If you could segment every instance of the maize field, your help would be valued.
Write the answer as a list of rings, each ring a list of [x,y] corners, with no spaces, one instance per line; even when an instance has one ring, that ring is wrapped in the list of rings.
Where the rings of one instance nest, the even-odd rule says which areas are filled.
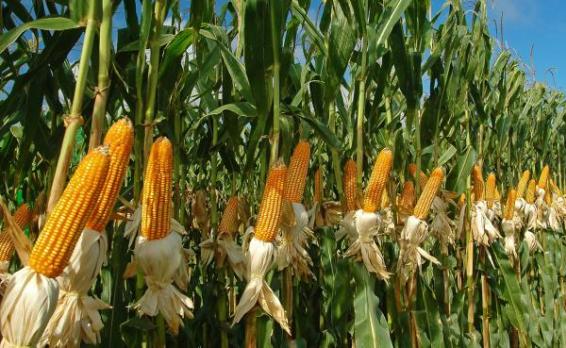
[[[503,42],[503,25],[491,23],[489,0],[23,0],[7,0],[0,3],[0,331],[2,347],[566,347],[566,127],[566,99],[563,92],[536,80],[530,68]]]

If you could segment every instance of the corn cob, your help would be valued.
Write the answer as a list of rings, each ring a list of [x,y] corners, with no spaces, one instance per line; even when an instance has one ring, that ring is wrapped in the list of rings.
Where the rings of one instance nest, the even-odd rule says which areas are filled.
[[[525,200],[526,198],[527,203],[532,204],[535,202],[536,196],[536,181],[533,179],[531,179],[528,184],[526,195]]]
[[[459,198],[458,201],[458,205],[459,209],[462,209],[463,207],[466,203],[466,197],[465,193],[462,193]]]
[[[224,210],[221,221],[219,227],[219,235],[224,234],[231,235],[235,233],[238,229],[239,223],[238,213],[239,205],[239,201],[237,196],[233,196],[229,198],[229,199]]]
[[[275,240],[281,219],[284,184],[286,177],[287,169],[285,165],[281,163],[277,163],[270,169],[267,180],[265,184],[263,195],[255,228],[255,238],[265,242],[271,242]]]
[[[161,137],[156,140],[151,148],[144,179],[142,198],[142,210],[141,235],[148,240],[156,240],[164,238],[170,233],[171,225],[172,173],[173,162],[172,151],[172,143],[165,137]]]
[[[547,191],[546,193],[545,191],[544,199],[545,203],[550,206],[552,204],[553,200],[553,192],[551,191]]]
[[[388,181],[393,161],[393,156],[391,150],[385,148],[377,156],[367,188],[363,204],[363,210],[367,212],[375,212],[380,207],[382,194]]]
[[[496,176],[493,172],[488,175],[486,185],[486,193],[485,193],[487,205],[490,209],[492,207],[495,199],[496,191]]]
[[[474,165],[472,172],[473,188],[475,196],[475,201],[479,201],[483,200],[484,196],[484,181],[483,179],[481,167],[478,165]]]
[[[55,207],[51,213],[30,255],[28,266],[37,272],[51,278],[57,277],[63,271],[67,264],[82,230],[85,226],[88,218],[96,203],[96,199],[101,189],[109,167],[109,161],[108,148],[104,146],[93,150],[82,160]]]
[[[540,188],[546,190],[549,177],[549,175],[550,169],[548,165],[545,165],[539,177],[538,186]]]
[[[15,249],[10,235],[6,229],[0,234],[0,261],[10,261]],[[28,204],[24,203],[17,209],[13,216],[14,222],[22,229],[26,227],[31,221],[33,216],[33,213]]]
[[[356,162],[350,158],[346,163],[344,167],[343,183],[344,191],[345,203],[345,207],[344,212],[349,212],[357,209],[357,185],[356,181],[357,173]]]
[[[444,172],[442,167],[437,167],[432,173],[420,196],[414,209],[413,215],[421,220],[425,220],[427,218],[432,202],[441,186],[444,179]]]
[[[511,189],[508,194],[507,200],[504,212],[504,219],[509,220],[513,219],[514,208],[515,210],[516,191],[513,189]]]
[[[301,140],[296,146],[290,160],[284,188],[284,198],[291,203],[300,203],[303,197],[310,158],[310,146],[307,141]]]
[[[522,174],[522,175],[517,186],[517,198],[524,198],[529,182],[530,176],[530,172],[529,170],[525,170]]]
[[[108,174],[94,210],[87,223],[86,227],[95,231],[101,232],[109,221],[113,208],[121,187],[127,167],[133,143],[133,127],[131,121],[127,118],[123,118],[113,124],[105,136],[104,143],[110,149],[110,165],[108,170]]]
[[[413,182],[408,180],[404,183],[402,192],[400,197],[399,204],[400,211],[401,211],[407,214],[412,214],[414,208],[415,202],[415,190]]]
[[[557,184],[556,184],[554,180],[550,179],[549,181],[551,189],[552,189],[553,193],[557,195],[558,196],[562,196],[562,193],[560,189]]]
[[[495,190],[495,199],[496,201],[500,201],[501,199],[501,195],[496,185]]]
[[[418,176],[418,180],[419,186],[421,190],[426,186],[426,183],[428,179],[428,177],[424,172],[420,171]],[[410,163],[408,166],[408,170],[410,175],[417,179],[416,177],[417,167],[415,163]]]
[[[321,169],[320,167],[315,171],[314,178],[314,188],[313,201],[316,203],[320,204],[322,201],[322,196],[321,175]]]

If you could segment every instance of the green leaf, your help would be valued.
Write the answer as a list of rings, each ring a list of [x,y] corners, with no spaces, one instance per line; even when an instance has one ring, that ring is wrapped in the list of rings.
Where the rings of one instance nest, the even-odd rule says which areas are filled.
[[[400,19],[403,13],[412,1],[410,0],[398,0],[394,1],[390,1],[381,15],[379,20],[379,24],[378,28],[376,32],[376,44],[378,51],[377,58],[381,57],[385,51],[385,47],[384,46],[390,35],[395,25]]]
[[[447,184],[450,190],[454,191],[459,194],[465,191],[467,183],[467,179],[471,172],[473,166],[476,160],[477,156],[476,152],[473,147],[469,147],[463,155],[459,156],[456,168],[451,171],[448,177]]]
[[[72,29],[80,27],[78,23],[68,18],[60,17],[52,17],[48,18],[43,18],[25,23],[9,31],[0,37],[0,54],[15,41],[21,35],[27,30],[31,29],[35,29],[59,31]]]
[[[375,278],[370,276],[368,272],[362,264],[358,262],[354,262],[353,267],[356,284],[356,288],[354,302],[354,313],[355,317],[354,330],[354,339],[357,347],[379,348],[388,347],[393,347],[387,323],[385,317],[379,308],[379,300],[373,291],[374,288]]]
[[[338,149],[342,148],[342,144],[336,135],[331,132],[327,125],[323,123],[319,120],[315,118],[308,116],[303,115],[305,114],[300,113],[296,113],[297,116],[309,124],[321,137],[329,146],[333,148]]]

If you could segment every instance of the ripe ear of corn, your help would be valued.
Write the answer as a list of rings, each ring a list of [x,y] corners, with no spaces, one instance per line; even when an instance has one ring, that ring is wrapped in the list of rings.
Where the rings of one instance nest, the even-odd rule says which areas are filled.
[[[170,233],[171,227],[171,209],[172,187],[172,176],[173,164],[172,143],[165,137],[161,137],[156,140],[151,148],[144,179],[142,198],[142,206],[141,235],[148,240],[155,240],[164,238]]]
[[[518,184],[517,187],[517,198],[524,198],[530,178],[530,172],[529,170],[525,170],[522,174]]]
[[[557,184],[556,184],[554,180],[550,179],[549,181],[551,189],[552,189],[553,193],[557,195],[558,196],[562,196],[562,193],[560,189]]]
[[[10,261],[13,255],[15,248],[11,237],[7,230],[3,230],[0,234],[0,261]],[[26,227],[31,221],[33,217],[33,213],[28,204],[24,203],[25,204],[20,205],[14,214],[13,218],[17,225],[22,229]]]
[[[345,207],[344,212],[348,212],[356,210],[358,207],[357,200],[358,196],[357,191],[357,184],[356,180],[357,176],[357,170],[356,163],[353,159],[349,159],[344,166],[343,183],[345,202]]]
[[[28,265],[37,272],[51,278],[57,277],[64,269],[67,264],[82,230],[85,226],[88,218],[94,207],[97,197],[100,192],[109,167],[108,147],[99,147],[88,153],[81,162],[51,214],[38,238],[30,256]]]
[[[425,187],[428,177],[424,172],[420,171],[418,177],[416,176],[417,168],[416,164],[412,163],[411,162],[408,166],[408,170],[410,175],[417,180],[418,180],[419,186],[421,190]]]
[[[536,181],[533,179],[531,179],[528,184],[526,195],[525,200],[526,198],[527,203],[532,204],[535,202],[536,196]]]
[[[443,182],[444,178],[444,172],[442,167],[437,167],[431,174],[420,196],[414,209],[413,215],[421,220],[425,220],[428,216],[432,202],[441,186]]]
[[[482,170],[480,166],[478,165],[474,165],[472,172],[473,187],[473,191],[475,195],[475,201],[480,201],[484,199],[484,182],[482,174]]]
[[[406,214],[412,214],[413,212],[416,197],[415,196],[415,190],[413,182],[409,180],[404,182],[403,188],[399,202],[399,207],[400,211]]]
[[[504,219],[509,220],[513,219],[513,215],[515,207],[516,196],[517,196],[516,190],[512,189],[511,189],[508,194],[507,200],[504,212]]]
[[[113,124],[106,134],[104,141],[104,145],[108,146],[110,153],[110,164],[104,184],[97,201],[95,208],[88,221],[86,227],[95,231],[102,232],[109,220],[127,169],[129,158],[133,144],[133,127],[131,121],[127,118],[123,118]]]
[[[284,198],[291,203],[299,203],[302,201],[305,187],[310,157],[310,146],[307,141],[301,140],[296,146],[291,157],[287,173],[284,189]]]
[[[381,204],[382,194],[388,181],[393,162],[393,154],[388,148],[384,148],[378,155],[375,162],[370,179],[368,183],[363,203],[363,210],[367,212],[373,212],[377,211]]]
[[[490,209],[492,207],[495,199],[496,193],[496,176],[493,172],[488,175],[486,186],[486,193],[485,193],[487,205]]]
[[[276,163],[270,170],[266,181],[254,233],[256,239],[266,242],[271,242],[275,240],[281,219],[284,184],[286,180],[287,170],[286,166],[281,163]]]
[[[239,222],[238,213],[239,205],[239,201],[237,196],[233,196],[229,198],[226,204],[219,227],[219,235],[223,234],[232,235],[238,230]]]
[[[545,165],[539,177],[538,186],[540,188],[546,190],[549,178],[550,169],[548,165]]]

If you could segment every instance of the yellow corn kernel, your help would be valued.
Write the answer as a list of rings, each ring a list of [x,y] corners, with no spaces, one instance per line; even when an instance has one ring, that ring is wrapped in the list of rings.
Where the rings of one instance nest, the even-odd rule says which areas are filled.
[[[517,198],[524,198],[530,178],[530,174],[531,175],[529,170],[525,170],[522,174],[522,175],[517,186]]]
[[[46,221],[45,225],[36,242],[30,255],[28,265],[37,272],[51,278],[57,277],[64,270],[75,247],[77,241],[93,209],[107,174],[110,162],[107,147],[103,146],[95,149],[84,157],[71,179],[58,202]]]
[[[233,235],[238,230],[239,224],[239,216],[238,212],[239,206],[239,201],[237,196],[233,196],[229,198],[226,204],[219,227],[219,235],[224,234]]]
[[[367,188],[363,203],[363,210],[367,212],[375,212],[380,207],[382,194],[388,181],[393,162],[393,154],[388,148],[384,148],[377,156]]]
[[[383,192],[380,207],[380,209],[383,209],[389,206],[390,204],[389,194],[387,188],[388,187],[386,187]]]
[[[544,199],[545,203],[550,206],[552,204],[553,200],[553,195],[552,191],[547,191],[546,193],[545,191]]]
[[[315,171],[314,178],[314,188],[313,201],[316,203],[321,204],[322,202],[322,192],[321,173],[321,169],[320,167]]]
[[[99,196],[94,210],[87,223],[86,227],[95,231],[102,232],[109,220],[125,176],[134,139],[134,133],[131,121],[127,118],[123,118],[112,125],[105,136],[104,145],[108,146],[110,153],[110,164],[107,176]]]
[[[282,211],[283,193],[287,170],[286,166],[281,163],[276,163],[270,170],[265,185],[255,229],[255,238],[267,242],[271,242],[275,240],[281,219]]]
[[[409,180],[404,182],[403,188],[399,202],[399,209],[403,214],[409,215],[413,213],[416,198],[415,195],[415,190],[413,182]]]
[[[538,186],[540,188],[546,190],[548,182],[550,171],[550,169],[548,165],[545,165],[539,177]]]
[[[492,207],[496,196],[496,177],[495,173],[491,172],[488,176],[486,181],[486,193],[485,193],[487,205],[490,209]]]
[[[505,206],[504,215],[504,219],[509,220],[513,219],[513,215],[515,207],[516,195],[517,195],[515,190],[511,189],[508,194],[507,201]]]
[[[463,208],[466,203],[466,197],[465,193],[462,193],[459,198],[458,201],[458,206],[460,210]]]
[[[501,197],[501,195],[497,187],[495,187],[495,199],[496,201],[500,201]]]
[[[0,234],[0,261],[10,261],[15,249],[11,237],[6,228]],[[28,204],[24,203],[17,209],[13,216],[13,218],[17,225],[22,229],[26,227],[31,221],[33,216],[32,210],[30,209]]]
[[[475,164],[472,171],[473,189],[475,195],[475,199],[476,201],[480,201],[484,199],[484,182],[482,174],[482,170],[480,166]]]
[[[528,184],[526,195],[525,200],[526,198],[527,203],[532,204],[535,202],[536,198],[536,181],[533,179],[531,179]]]
[[[434,169],[429,178],[420,196],[414,209],[414,213],[413,215],[422,220],[426,219],[428,215],[432,202],[441,186],[443,182],[444,178],[444,172],[442,167],[437,167],[439,168]]]
[[[358,207],[357,200],[358,202],[357,185],[357,171],[356,162],[350,158],[346,163],[344,167],[343,180],[343,186],[345,201],[345,207],[344,212],[348,212],[356,210]]]
[[[142,207],[141,236],[149,240],[156,240],[164,238],[170,233],[171,227],[171,209],[172,189],[173,151],[171,142],[165,137],[159,137],[153,144],[150,152],[144,179],[142,197]]]
[[[562,196],[562,193],[560,189],[557,184],[556,184],[554,180],[550,179],[549,181],[552,192],[558,196]]]
[[[284,189],[284,199],[292,203],[299,203],[302,201],[305,187],[310,157],[310,146],[307,141],[301,140],[296,146],[291,157],[287,173]]]

